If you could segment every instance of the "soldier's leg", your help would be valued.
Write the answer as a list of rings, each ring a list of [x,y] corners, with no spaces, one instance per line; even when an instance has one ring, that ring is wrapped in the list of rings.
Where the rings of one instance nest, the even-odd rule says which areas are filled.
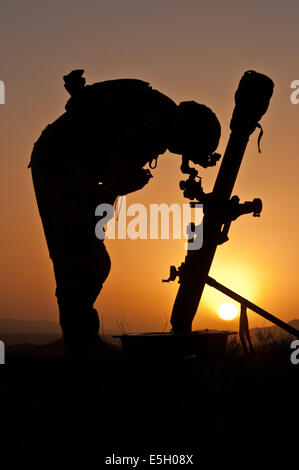
[[[103,242],[99,242],[91,251],[87,252],[63,254],[53,260],[54,268],[57,284],[56,293],[59,309],[60,322],[66,346],[86,347],[98,341],[99,321],[98,315],[93,305],[102,288],[104,282],[109,274],[111,265],[109,256]]]
[[[97,341],[99,328],[100,325],[97,311],[93,307],[93,302],[90,296],[86,290],[74,289],[57,288],[56,293],[59,310],[60,326],[61,324],[65,346],[79,346],[86,347]]]
[[[85,345],[89,344],[98,338],[99,322],[97,313],[93,305],[110,271],[110,259],[103,242],[96,239],[94,230],[95,224],[94,210],[96,204],[93,200],[93,191],[89,194],[86,187],[82,191],[76,185],[72,185],[72,180],[65,179],[56,168],[50,165],[51,158],[44,158],[45,149],[40,152],[36,146],[34,154],[40,157],[41,162],[36,158],[32,165],[32,174],[34,187],[39,210],[51,258],[53,262],[57,288],[56,292],[59,309],[60,321],[65,342],[72,344],[80,342]]]

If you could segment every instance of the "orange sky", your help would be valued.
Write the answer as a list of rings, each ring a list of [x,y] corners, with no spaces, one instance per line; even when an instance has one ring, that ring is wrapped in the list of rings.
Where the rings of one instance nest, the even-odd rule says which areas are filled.
[[[84,68],[88,83],[119,77],[132,77],[144,79],[177,102],[193,99],[209,106],[215,111],[222,125],[222,135],[219,151],[223,154],[228,138],[228,128],[233,106],[233,94],[244,71],[251,69],[268,74],[275,83],[274,95],[263,121],[262,155],[257,152],[257,134],[251,137],[234,192],[244,201],[261,196],[264,208],[260,219],[245,216],[234,222],[230,232],[230,241],[218,248],[211,272],[213,277],[286,321],[299,317],[297,310],[299,221],[297,208],[299,203],[297,137],[299,117],[299,107],[290,103],[290,82],[299,78],[296,47],[298,38],[297,23],[299,6],[290,1],[252,2],[248,6],[244,3],[213,1],[201,6],[195,1],[92,1],[41,2],[29,0],[7,2],[1,7],[0,48],[1,58],[0,79],[6,84],[6,105],[0,105],[1,133],[1,254],[0,317],[57,320],[54,278],[35,202],[30,173],[26,168],[33,144],[45,126],[63,112],[67,94],[63,87],[62,76],[75,68]],[[117,329],[116,322],[124,320],[132,331],[163,329],[169,319],[177,288],[177,283],[162,284],[161,279],[167,276],[170,263],[179,265],[184,258],[184,241],[146,240],[135,241],[109,240],[107,245],[112,261],[112,270],[96,306],[103,313],[104,329]],[[167,153],[160,157],[154,178],[146,188],[128,197],[128,202],[162,203],[184,202],[178,186],[180,158]],[[194,323],[194,328],[236,328],[236,323],[217,319],[216,310],[226,297],[207,287]],[[200,170],[205,190],[211,190],[218,168]],[[250,324],[266,325],[266,321],[251,313]]]

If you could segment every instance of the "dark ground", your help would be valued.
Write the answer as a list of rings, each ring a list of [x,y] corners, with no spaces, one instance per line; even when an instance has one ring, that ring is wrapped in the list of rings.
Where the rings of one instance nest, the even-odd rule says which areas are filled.
[[[298,423],[299,387],[299,366],[291,365],[289,344],[274,344],[263,348],[254,356],[242,356],[231,350],[225,358],[202,363],[194,358],[177,361],[135,358],[119,362],[71,362],[61,358],[45,358],[7,355],[6,364],[0,367],[1,419],[1,451],[7,451],[11,457],[21,456],[23,463],[27,458],[33,464],[41,456],[43,463],[52,457],[57,460],[60,452],[70,458],[85,458],[86,468],[102,468],[105,457],[111,455],[147,457],[151,454],[194,454],[193,462],[203,469],[218,462],[226,465],[251,463],[256,468],[261,468],[277,462],[278,457],[283,457],[285,463],[296,464],[298,460],[299,427]],[[139,464],[137,468],[145,468],[145,464]]]

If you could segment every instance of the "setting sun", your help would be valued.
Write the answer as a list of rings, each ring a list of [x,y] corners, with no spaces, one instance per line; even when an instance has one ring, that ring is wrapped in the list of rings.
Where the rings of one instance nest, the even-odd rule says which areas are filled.
[[[218,312],[219,317],[225,320],[231,320],[237,317],[238,313],[238,311],[237,307],[233,304],[229,302],[219,305]]]

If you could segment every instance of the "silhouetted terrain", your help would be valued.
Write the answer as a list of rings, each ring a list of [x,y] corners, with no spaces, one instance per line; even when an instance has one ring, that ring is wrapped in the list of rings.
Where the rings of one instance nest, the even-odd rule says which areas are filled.
[[[1,334],[4,333],[30,334],[34,333],[43,334],[60,334],[60,329],[59,324],[55,322],[45,321],[31,321],[19,319],[4,318],[0,318],[0,330]]]
[[[58,339],[62,335],[58,323],[46,321],[31,321],[19,319],[0,318],[0,339],[5,342],[6,345],[10,345],[28,343],[38,345],[49,343]]]
[[[0,318],[0,340],[4,341],[6,345],[23,345],[21,344],[29,345],[46,345],[47,343],[51,343],[61,338],[61,329],[59,324],[55,322],[45,321],[31,321],[19,319]],[[119,331],[107,331],[107,335],[117,334]]]
[[[261,328],[254,328],[251,330],[253,334],[259,331],[269,332],[271,335],[278,336],[289,334],[282,329],[275,325],[273,325],[273,326]],[[299,319],[294,319],[286,323],[289,325],[298,330],[299,330]]]
[[[296,427],[299,406],[299,367],[291,364],[289,342],[274,341],[270,348],[262,347],[255,356],[242,356],[235,344],[229,345],[227,357],[209,362],[202,362],[195,359],[173,360],[144,359],[132,357],[116,362],[68,361],[62,358],[7,356],[7,364],[1,368],[0,400],[1,423],[6,432],[2,444],[13,455],[21,455],[23,459],[40,453],[48,458],[59,451],[75,458],[84,457],[86,468],[90,468],[92,457],[98,468],[102,468],[104,457],[112,454],[123,455],[146,456],[151,453],[194,453],[197,465],[229,464],[234,460],[242,458],[256,467],[275,462],[278,456],[283,456],[285,465],[289,462],[297,462],[296,454],[299,432]],[[52,343],[52,348],[59,347],[59,343]]]
[[[62,354],[61,331],[58,323],[51,322],[18,320],[4,319],[0,319],[0,339],[5,342],[8,352],[14,354],[21,355],[48,356],[52,357],[56,355],[58,356]],[[262,328],[251,328],[252,341],[256,341],[259,335],[269,335],[278,338],[287,335],[285,331],[274,325],[274,326]],[[113,334],[120,334],[119,331],[108,331],[105,335],[110,342],[120,344],[120,342],[112,337]],[[287,323],[299,330],[299,319],[294,319]]]

